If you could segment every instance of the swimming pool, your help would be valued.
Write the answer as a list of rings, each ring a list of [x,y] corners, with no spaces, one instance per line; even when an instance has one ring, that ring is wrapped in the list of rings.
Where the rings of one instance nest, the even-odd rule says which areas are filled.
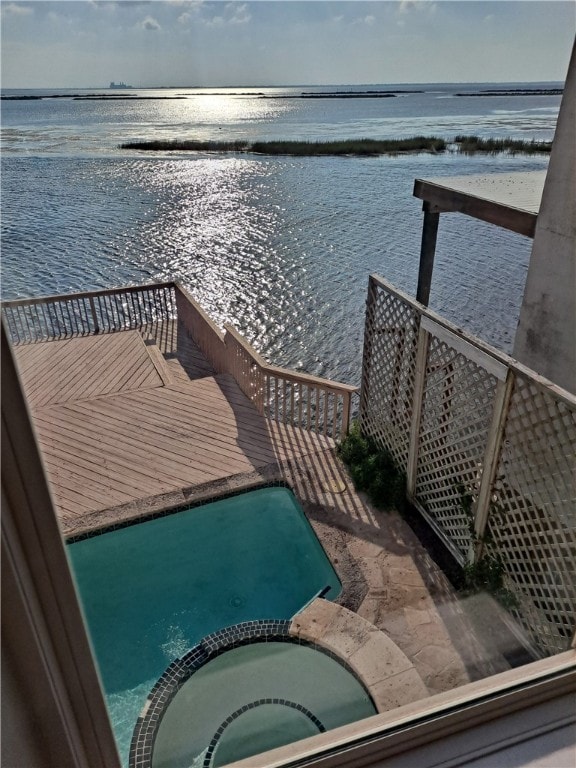
[[[204,637],[228,626],[256,619],[289,619],[325,587],[327,599],[335,599],[341,591],[340,581],[315,534],[290,489],[280,487],[262,488],[69,543],[68,550],[123,763],[127,764],[130,741],[136,720],[152,687],[172,660],[181,657]]]

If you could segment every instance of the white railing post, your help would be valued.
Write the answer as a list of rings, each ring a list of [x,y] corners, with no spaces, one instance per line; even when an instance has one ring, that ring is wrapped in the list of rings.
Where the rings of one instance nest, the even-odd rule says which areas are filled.
[[[342,396],[343,405],[342,408],[342,417],[341,432],[340,436],[342,440],[348,434],[350,422],[351,402],[352,393],[344,393]],[[336,424],[336,413],[334,419]]]
[[[484,535],[490,512],[490,504],[493,488],[506,422],[514,380],[514,373],[509,368],[504,378],[499,379],[495,391],[492,420],[488,434],[482,466],[482,471],[479,490],[474,512],[474,537],[469,554],[469,563],[478,562],[482,556],[483,542]]]
[[[426,364],[427,360],[430,334],[424,328],[420,327],[418,336],[416,356],[412,415],[410,432],[407,467],[407,494],[412,500],[415,496],[417,474],[417,467],[419,436],[426,376]]]
[[[94,297],[90,295],[89,299],[89,303],[92,317],[94,325],[94,334],[98,334],[100,330],[97,317],[94,299]]]

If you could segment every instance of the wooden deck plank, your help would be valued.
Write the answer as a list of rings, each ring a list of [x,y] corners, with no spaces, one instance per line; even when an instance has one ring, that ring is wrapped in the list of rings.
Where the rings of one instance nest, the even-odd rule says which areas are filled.
[[[66,477],[53,471],[48,473],[51,482],[55,486],[57,498],[62,499],[61,504],[75,515],[83,514],[99,507],[104,493],[107,499],[113,500],[113,506],[134,501],[136,490],[124,494],[111,493],[109,485],[105,483],[101,485],[95,483],[93,489],[95,496],[89,496],[84,492],[82,478],[75,476]]]
[[[183,479],[179,466],[180,462],[167,460],[160,448],[152,454],[151,450],[139,441],[137,433],[127,434],[116,433],[109,430],[108,425],[95,418],[88,428],[88,422],[68,406],[64,406],[60,411],[53,414],[54,419],[53,428],[57,427],[57,422],[61,420],[74,429],[98,435],[96,448],[104,458],[122,466],[133,467],[137,465],[146,469],[149,476],[158,482],[175,484],[182,483]],[[97,461],[98,452],[93,452]],[[87,448],[92,447],[87,440]]]
[[[101,498],[102,488],[92,480],[88,482],[85,477],[80,478],[73,472],[69,470],[64,474],[61,469],[61,466],[55,467],[51,459],[45,462],[46,466],[50,468],[48,473],[56,482],[59,494],[70,499],[77,498],[88,509],[93,508],[95,503],[100,503]],[[107,490],[107,496],[114,500],[114,504],[119,504],[124,503],[130,500],[130,495],[124,494],[112,493],[109,487]]]
[[[217,381],[213,382],[209,389],[204,386],[208,380],[202,379],[202,389],[198,381],[194,382],[194,387],[192,391],[189,385],[176,385],[170,387],[175,402],[179,403],[181,407],[187,411],[202,411],[223,421],[229,422],[240,420],[260,425],[262,421],[262,417],[251,403],[238,388],[235,397],[231,397],[228,391],[223,390]],[[193,399],[190,398],[193,392]]]
[[[118,448],[132,452],[132,456],[140,462],[150,461],[151,455],[157,469],[161,468],[166,474],[167,470],[183,472],[188,476],[190,472],[190,464],[199,448],[211,454],[210,447],[201,441],[194,441],[193,427],[187,432],[179,436],[160,430],[145,420],[141,420],[141,408],[137,409],[134,419],[126,418],[126,398],[121,407],[115,412],[113,403],[99,403],[105,406],[105,411],[98,407],[95,411],[93,402],[85,401],[75,404],[73,408],[68,405],[61,417],[77,429],[86,426],[85,418],[90,421],[90,427],[98,432],[100,449],[109,451]],[[228,456],[229,461],[235,460],[242,454],[237,450]],[[208,474],[215,474],[209,465],[205,470]]]
[[[189,425],[189,431],[186,439],[193,441],[195,433],[201,435],[222,452],[219,443],[226,445],[234,445],[234,453],[240,451],[254,463],[260,465],[271,462],[278,458],[282,459],[287,457],[284,452],[276,450],[267,428],[263,429],[252,423],[248,422],[240,425],[232,420],[228,423],[215,419],[211,419],[208,415],[204,417],[197,411],[188,419]]]
[[[208,432],[213,432],[225,430],[229,438],[237,438],[241,431],[250,433],[252,439],[257,440],[259,435],[264,442],[269,442],[269,438],[266,421],[259,415],[253,406],[242,410],[229,408],[229,404],[217,390],[213,391],[211,399],[202,400],[197,397],[196,389],[190,388],[187,398],[185,393],[175,393],[171,388],[159,397],[153,392],[144,392],[138,393],[138,402],[142,402],[142,407],[148,406],[152,412],[162,407],[162,400],[166,400],[165,415],[169,416],[171,408],[178,409],[178,415],[181,421],[203,425]],[[150,413],[150,418],[154,418],[154,414]]]
[[[158,346],[154,343],[148,343],[146,347],[151,360],[155,367],[157,372],[161,379],[164,386],[167,386],[171,384],[173,379],[171,371]]]
[[[61,519],[71,521],[98,510],[248,472],[281,461],[332,447],[332,440],[263,418],[229,375],[215,374],[192,340],[174,323],[165,323],[133,331],[33,345],[18,349],[20,371],[29,397],[34,403],[33,416],[53,493]],[[54,366],[56,349],[61,364]]]
[[[123,443],[129,447],[139,443],[143,450],[136,453],[140,461],[148,460],[152,454],[154,462],[165,471],[167,467],[183,479],[187,479],[191,472],[190,463],[194,462],[195,468],[210,476],[215,477],[219,474],[213,469],[213,463],[209,463],[198,456],[198,450],[203,451],[205,456],[214,460],[221,458],[219,454],[201,441],[194,441],[193,436],[187,434],[178,439],[157,429],[151,428],[146,429],[141,424],[136,432],[130,433],[130,420],[124,421],[120,419],[112,420],[105,416],[98,422],[98,426],[111,431],[111,440],[116,443]],[[228,456],[229,461],[235,461],[241,455],[237,452]],[[125,441],[121,441],[118,435],[126,429]]]
[[[214,375],[214,371],[196,344],[191,338],[185,328],[175,320],[169,320],[147,327],[141,331],[144,338],[153,340],[165,358],[175,377],[187,381]]]
[[[113,413],[118,422],[124,422],[127,430],[139,414],[141,418],[140,431],[155,440],[155,444],[165,446],[174,452],[196,462],[200,466],[206,464],[207,468],[212,467],[211,460],[218,459],[236,460],[247,454],[252,462],[257,460],[259,465],[274,461],[276,455],[268,432],[261,427],[251,433],[249,437],[244,434],[245,430],[234,422],[227,424],[220,424],[212,420],[198,418],[198,414],[192,414],[191,418],[186,417],[184,427],[179,413],[176,422],[174,405],[169,398],[170,393],[166,391],[159,393],[153,391],[150,402],[143,401],[141,397],[119,398],[107,404],[108,412]],[[248,451],[240,449],[237,444],[242,440],[249,440],[250,447]]]
[[[93,350],[98,349],[113,356],[116,355],[117,341],[107,345],[102,345],[99,337],[97,341],[89,339],[68,339],[57,341],[44,345],[34,345],[27,348],[28,353],[37,354],[35,375],[36,385],[33,404],[38,407],[65,397],[75,398],[78,386],[89,386],[91,379],[87,374],[93,366]],[[17,349],[17,360],[21,350]]]
[[[94,500],[86,498],[83,494],[71,491],[58,481],[60,480],[57,472],[52,472],[47,468],[48,479],[51,484],[51,491],[58,507],[79,515],[89,512],[94,509]]]
[[[28,399],[32,408],[43,407],[52,403],[93,397],[114,392],[149,387],[162,386],[163,382],[140,334],[135,330],[115,334],[59,340],[16,348],[16,357]]]
[[[68,419],[58,417],[54,423],[47,422],[43,413],[43,419],[38,428],[41,444],[45,445],[48,452],[52,451],[51,442],[60,440],[60,447],[63,453],[67,453],[67,448],[74,451],[71,457],[66,457],[70,467],[77,462],[76,455],[94,464],[95,470],[113,466],[115,472],[119,473],[125,480],[133,476],[137,488],[138,486],[144,491],[148,487],[152,493],[158,482],[157,472],[151,475],[148,467],[136,463],[131,457],[120,454],[107,455],[102,445],[97,432],[91,429],[85,431],[83,441],[75,444],[71,441],[79,433],[76,424],[71,425]]]
[[[120,474],[127,479],[121,489],[122,493],[129,499],[139,498],[143,495],[153,495],[159,486],[158,482],[146,477],[146,482],[142,482],[144,476],[137,477],[130,472],[130,468],[126,468],[109,460],[105,465],[99,462],[103,456],[96,456],[90,461],[81,457],[72,457],[64,450],[57,446],[50,451],[50,457],[62,466],[66,462],[67,471],[74,470],[80,477],[80,471],[85,469],[89,476],[99,487],[99,492],[107,498],[114,495],[118,488],[117,478]],[[109,494],[107,489],[111,489],[113,493]]]
[[[215,418],[212,422],[206,420],[196,420],[193,407],[189,412],[183,409],[180,404],[172,398],[170,389],[161,391],[143,391],[132,397],[118,397],[98,405],[119,420],[123,421],[128,425],[133,424],[140,413],[141,419],[141,428],[157,431],[175,442],[181,438],[187,439],[197,431],[198,426],[204,423],[206,427],[204,431],[207,435],[216,434],[226,428],[228,440],[236,436],[232,433],[235,429],[236,422],[232,419],[228,418],[222,422]]]
[[[102,373],[92,379],[91,391],[86,396],[91,397],[121,391],[125,389],[136,389],[142,386],[162,386],[162,380],[149,356],[149,352],[140,335],[136,331],[125,334],[116,334],[111,336],[109,342],[107,337],[99,337],[104,341],[96,352],[92,365],[101,365],[106,378],[102,380]],[[100,364],[99,356],[103,356]],[[114,339],[114,348],[111,346]],[[109,346],[110,350],[105,349]]]
[[[66,466],[68,472],[72,472],[80,478],[84,478],[95,483],[100,489],[104,486],[111,489],[112,493],[119,493],[133,498],[135,493],[149,491],[152,495],[157,485],[144,474],[137,475],[128,468],[120,474],[111,474],[109,466],[96,463],[95,458],[87,458],[68,446],[67,441],[52,439],[49,446],[45,451],[44,455],[47,462],[53,462],[55,470],[61,471],[62,466]]]

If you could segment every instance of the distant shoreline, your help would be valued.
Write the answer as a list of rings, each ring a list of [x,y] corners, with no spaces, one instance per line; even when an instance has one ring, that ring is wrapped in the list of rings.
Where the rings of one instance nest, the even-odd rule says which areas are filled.
[[[298,94],[283,94],[277,93],[267,94],[263,92],[246,92],[226,94],[227,97],[246,97],[266,99],[344,99],[367,98],[393,98],[400,95],[425,93],[421,90],[410,90],[379,90],[357,91],[334,91],[310,92],[304,91]],[[38,100],[51,99],[94,100],[127,100],[150,99],[182,99],[192,97],[206,97],[222,95],[217,93],[205,92],[166,96],[157,96],[139,95],[133,92],[113,94],[107,93],[83,94],[1,95],[0,100]]]
[[[497,154],[502,152],[532,154],[548,154],[551,150],[552,142],[527,141],[511,139],[484,139],[477,136],[456,136],[452,141],[437,137],[416,136],[411,138],[382,140],[366,139],[352,139],[336,141],[265,141],[249,142],[242,140],[226,141],[174,140],[159,140],[126,142],[119,145],[120,149],[143,151],[211,152],[220,153],[247,153],[264,155],[313,156],[371,156],[429,152],[439,154],[451,149],[463,154],[473,154],[480,153]]]
[[[504,96],[527,96],[550,95],[563,95],[564,89],[560,88],[553,88],[549,89],[522,89],[500,90],[489,90],[470,92],[465,92],[455,93],[454,96],[459,97],[481,97]]]
[[[19,101],[31,101],[57,99],[84,100],[165,100],[184,99],[188,97],[183,95],[169,96],[143,96],[128,94],[119,94],[115,95],[109,94],[96,94],[92,95],[72,94],[53,94],[51,95],[4,95],[0,96],[0,100]]]
[[[426,90],[416,89],[371,90],[361,91],[305,91],[295,94],[291,94],[255,92],[242,92],[226,94],[227,97],[247,97],[265,99],[369,99],[392,98],[400,95],[423,94]],[[54,99],[93,100],[164,100],[219,96],[223,94],[208,92],[198,92],[174,95],[140,95],[131,88],[131,92],[114,94],[106,93],[84,94],[76,93],[72,94],[10,95],[1,95],[0,100],[23,101]],[[452,95],[456,97],[531,96],[557,96],[563,94],[563,88],[543,88],[541,89],[513,89],[458,92]]]

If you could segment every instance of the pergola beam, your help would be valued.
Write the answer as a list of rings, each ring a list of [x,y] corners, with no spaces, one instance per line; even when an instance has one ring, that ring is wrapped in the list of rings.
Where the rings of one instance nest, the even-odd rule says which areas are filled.
[[[530,172],[526,173],[496,174],[480,176],[455,177],[430,180],[415,179],[413,195],[422,200],[424,216],[416,297],[419,302],[428,307],[430,294],[440,214],[453,212],[464,214],[530,238],[534,237],[545,176],[545,172]]]
[[[413,195],[442,211],[462,213],[528,237],[533,238],[537,219],[537,213],[513,207],[507,204],[477,196],[464,191],[442,186],[433,182],[416,179]]]
[[[440,212],[432,210],[430,204],[426,202],[423,204],[424,218],[421,246],[416,300],[428,307],[431,286]]]

